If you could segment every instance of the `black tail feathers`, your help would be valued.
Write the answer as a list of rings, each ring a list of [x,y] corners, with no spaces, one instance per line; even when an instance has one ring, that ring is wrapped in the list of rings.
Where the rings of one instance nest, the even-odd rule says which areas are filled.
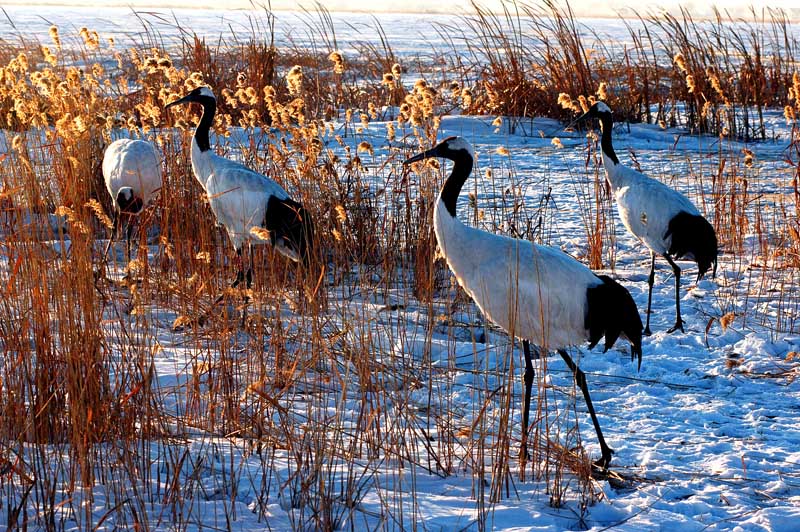
[[[292,250],[305,265],[309,265],[314,238],[314,226],[308,211],[299,203],[290,199],[279,199],[272,195],[268,203],[264,226],[270,233],[271,242],[274,246],[281,238],[281,244]]]
[[[672,236],[668,254],[676,259],[691,258],[697,263],[698,269],[697,279],[700,280],[713,265],[712,275],[715,276],[717,265],[718,245],[717,238],[713,226],[703,217],[699,215],[693,215],[683,211],[672,219],[669,223],[665,238]]]
[[[638,365],[640,369],[642,356],[642,333],[643,325],[636,304],[627,289],[606,275],[600,275],[603,284],[587,289],[587,298],[588,304],[584,327],[589,330],[590,349],[594,347],[605,336],[605,351],[612,347],[622,333],[631,343],[631,359],[638,358]]]

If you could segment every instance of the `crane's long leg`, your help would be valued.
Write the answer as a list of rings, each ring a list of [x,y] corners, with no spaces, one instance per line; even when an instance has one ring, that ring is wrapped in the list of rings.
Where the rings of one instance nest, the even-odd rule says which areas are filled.
[[[119,221],[122,213],[116,212],[112,226],[111,233],[104,251],[102,260],[105,261],[108,255],[111,246],[113,241],[116,236],[119,229]],[[116,260],[113,261],[116,262]]]
[[[593,423],[597,435],[601,450],[602,458],[594,463],[601,468],[606,469],[610,462],[613,451],[609,448],[604,439],[601,428],[594,409],[588,390],[585,373],[578,367],[568,353],[562,349],[557,351],[562,357],[572,372],[576,383],[583,395]]]
[[[251,266],[249,266],[247,272],[245,273],[242,261],[242,251],[240,247],[237,251],[237,261],[238,267],[237,274],[230,286],[230,288],[235,288],[239,286],[244,280],[248,289],[251,285],[252,277]],[[202,327],[206,322],[212,310],[210,309],[197,319],[197,324]],[[212,309],[224,299],[224,292],[217,297],[212,305]],[[244,325],[246,314],[246,307],[242,317],[242,324]],[[246,305],[249,301],[249,297],[245,294],[244,301]],[[252,248],[251,250],[251,264],[252,262]]]
[[[253,249],[251,243],[248,241],[249,260],[247,269],[245,275],[246,289],[244,297],[241,321],[241,327],[244,328],[246,324],[247,308],[250,300],[249,296],[249,292],[252,285],[252,276],[253,254]]]
[[[651,249],[651,268],[648,280],[649,289],[648,294],[648,305],[646,315],[646,324],[644,332],[645,335],[650,336],[651,334],[650,323],[652,297],[652,293],[655,277],[655,261],[656,257],[654,252]]]
[[[681,317],[680,304],[680,276],[681,272],[680,268],[672,259],[669,255],[665,254],[664,256],[672,268],[675,276],[675,292],[676,314],[676,323],[666,332],[671,333],[679,329],[684,333],[684,322]]]
[[[131,239],[133,232],[132,216],[126,214],[125,223],[126,245],[126,259],[129,263],[131,259]]]
[[[230,288],[236,288],[245,278],[245,276],[242,264],[242,252],[241,248],[237,250],[237,259],[238,269],[237,274],[230,286]],[[214,306],[220,303],[224,297],[224,292],[220,294],[214,302]]]
[[[103,261],[107,260],[108,254],[113,242],[115,239],[119,240],[119,234],[124,225],[126,236],[126,260],[130,263],[130,252],[131,246],[130,242],[133,229],[130,216],[121,212],[117,212],[112,225],[111,233],[104,251],[102,259]],[[116,253],[113,261],[116,263]]]
[[[238,268],[236,277],[229,287],[236,288],[245,278],[244,270],[242,260],[242,249],[240,248],[236,250],[237,256],[236,262]]]
[[[248,268],[245,275],[246,279],[246,287],[249,291],[252,285],[252,275],[253,255],[253,251],[252,244],[248,242],[249,256]],[[249,295],[246,295],[244,299],[249,300]]]
[[[522,460],[528,459],[527,444],[532,386],[535,373],[533,366],[530,345],[528,340],[522,340],[525,362],[525,372],[523,378],[525,387],[524,392],[524,403],[522,424],[521,451]]]

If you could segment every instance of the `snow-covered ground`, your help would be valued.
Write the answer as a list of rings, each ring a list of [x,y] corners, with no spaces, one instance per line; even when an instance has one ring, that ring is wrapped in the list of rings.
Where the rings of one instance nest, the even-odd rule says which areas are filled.
[[[172,332],[176,309],[148,302],[132,316],[109,309],[108,338],[123,352],[122,338],[152,353],[154,390],[174,436],[131,449],[109,443],[106,461],[120,464],[96,479],[90,509],[78,487],[67,501],[66,486],[56,487],[58,529],[132,529],[138,518],[157,530],[287,530],[320,522],[324,512],[341,529],[506,530],[796,530],[800,521],[800,361],[800,301],[797,270],[780,268],[779,258],[760,257],[754,230],[746,238],[743,251],[723,250],[716,278],[694,282],[694,266],[686,261],[681,294],[686,333],[666,334],[674,319],[674,281],[669,267],[659,261],[653,300],[652,336],[643,341],[644,360],[638,373],[623,342],[607,353],[578,347],[572,351],[585,373],[606,439],[615,452],[611,470],[620,476],[591,482],[587,491],[567,469],[560,478],[531,479],[530,468],[522,481],[517,460],[521,392],[521,354],[504,333],[486,325],[473,305],[458,298],[454,280],[449,278],[430,306],[414,299],[407,278],[386,283],[374,269],[356,267],[348,278],[327,279],[328,310],[313,321],[286,301],[277,302],[267,293],[257,294],[249,312],[262,317],[260,332],[237,329],[212,341],[201,332]],[[556,121],[524,121],[514,134],[492,125],[493,117],[444,117],[439,138],[461,134],[475,145],[479,161],[458,205],[462,219],[472,219],[473,208],[490,210],[508,196],[524,204],[522,218],[544,216],[538,238],[586,261],[586,234],[581,207],[593,198],[594,166],[586,167],[586,140],[583,134],[565,132]],[[722,156],[735,161],[745,145],[646,125],[616,127],[614,143],[623,164],[631,164],[631,151],[645,172],[686,193],[699,205]],[[581,442],[592,458],[600,453],[582,398],[576,396],[570,373],[558,357],[538,360],[536,394],[543,409],[538,429],[570,448]],[[791,173],[783,159],[789,133],[778,111],[768,117],[778,139],[746,147],[755,151],[754,168],[744,169],[753,199],[748,212],[759,206],[765,221],[780,215],[777,203],[789,192]],[[206,431],[204,420],[194,418],[208,399],[210,374],[230,364],[241,399],[234,409],[255,427],[245,434]],[[614,218],[613,274],[631,291],[642,314],[646,307],[649,254]],[[321,335],[328,351],[325,363],[301,369],[302,379],[282,388],[271,384],[275,378],[276,332],[292,341],[280,346],[284,359],[302,359],[311,334]],[[354,146],[366,139],[377,149],[374,157],[363,157],[377,188],[388,173],[383,163],[393,153],[392,168],[399,176],[403,157],[415,151],[385,141],[385,123],[374,122],[359,136],[346,139]],[[21,495],[5,491],[0,506],[0,523],[5,523]],[[509,228],[497,210],[480,224]],[[732,312],[733,320],[723,329],[719,318]],[[54,450],[50,459],[58,464],[64,449]],[[364,367],[382,370],[368,376],[359,371]],[[475,192],[475,207],[469,205],[468,192]],[[510,410],[511,426],[502,425]],[[127,296],[120,290],[119,309]]]
[[[800,350],[799,330],[775,328],[778,312],[784,323],[795,323],[798,307],[796,271],[775,271],[749,248],[743,255],[724,250],[716,278],[693,283],[693,264],[687,263],[681,294],[686,333],[666,334],[674,319],[673,280],[670,269],[660,262],[653,301],[652,336],[644,340],[644,360],[639,373],[623,342],[606,354],[581,348],[572,352],[585,371],[606,439],[615,451],[611,469],[620,477],[590,482],[592,495],[582,494],[573,473],[566,472],[561,480],[521,478],[515,457],[506,472],[497,471],[496,445],[506,440],[513,458],[518,447],[521,389],[519,348],[511,351],[508,336],[484,323],[472,304],[457,303],[453,280],[430,307],[414,300],[408,283],[386,288],[375,273],[357,272],[347,281],[327,284],[329,307],[316,324],[286,303],[267,303],[269,294],[257,295],[250,312],[263,317],[265,333],[239,330],[220,342],[192,332],[171,332],[177,311],[149,303],[133,315],[110,313],[109,338],[119,339],[120,322],[133,331],[146,318],[136,344],[153,348],[154,380],[163,410],[175,418],[173,442],[154,441],[137,456],[151,471],[138,477],[138,496],[122,472],[93,488],[93,523],[109,513],[101,528],[132,526],[114,508],[124,500],[141,500],[141,493],[156,493],[137,513],[157,529],[170,529],[177,521],[188,529],[283,530],[316,522],[326,500],[331,518],[342,529],[480,529],[514,530],[613,529],[625,530],[680,529],[794,530],[800,514],[800,389],[796,384],[800,363],[788,355]],[[469,138],[476,146],[479,161],[458,208],[463,219],[470,215],[466,191],[477,191],[477,209],[488,206],[507,188],[530,210],[536,210],[549,190],[551,210],[545,222],[547,241],[579,257],[585,256],[585,237],[578,201],[595,169],[585,170],[586,144],[583,135],[564,132],[556,122],[534,119],[529,136],[496,131],[489,117],[444,117],[440,137],[455,134]],[[696,187],[683,173],[687,163],[715,165],[716,139],[691,137],[645,125],[617,126],[615,142],[624,164],[631,148],[643,169],[697,198]],[[570,374],[558,358],[540,359],[536,395],[547,400],[540,428],[568,447],[582,441],[592,458],[600,454],[580,393],[576,401]],[[240,414],[261,421],[260,436],[206,432],[202,420],[193,419],[207,398],[206,372],[219,367],[222,357],[245,368],[234,372],[241,393]],[[319,326],[330,350],[330,359],[286,388],[273,387],[275,347],[270,340],[277,323],[291,340],[283,357],[303,357],[305,336]],[[616,262],[612,272],[631,291],[642,313],[646,304],[648,253],[616,222]],[[754,145],[753,191],[779,195],[784,185],[777,163],[787,141]],[[351,143],[367,139],[378,149],[370,166],[375,175],[390,152],[383,123],[374,123]],[[62,508],[65,529],[86,526],[78,492]],[[359,373],[363,355],[348,351],[368,344],[371,367],[382,369],[368,377]],[[268,367],[265,382],[257,382],[252,365]],[[299,468],[297,449],[311,450],[313,456]],[[718,319],[731,311],[737,316],[724,330]],[[552,504],[555,484],[563,487],[561,505]],[[172,488],[191,503],[169,499]],[[734,154],[742,147],[727,143],[725,153]],[[500,423],[510,408],[511,428]],[[552,135],[560,137],[563,148],[553,146]]]

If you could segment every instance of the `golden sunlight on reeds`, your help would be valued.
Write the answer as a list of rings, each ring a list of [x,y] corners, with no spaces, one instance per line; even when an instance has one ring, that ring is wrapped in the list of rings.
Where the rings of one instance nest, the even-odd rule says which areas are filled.
[[[514,493],[517,374],[462,368],[469,355],[485,363],[487,352],[513,369],[514,339],[490,348],[481,318],[438,251],[432,222],[438,193],[450,164],[431,158],[407,168],[401,162],[413,152],[434,146],[447,129],[474,134],[482,145],[461,205],[466,223],[490,231],[566,247],[590,267],[614,272],[620,236],[600,161],[597,133],[567,133],[560,128],[599,100],[610,102],[617,120],[678,139],[687,134],[705,134],[713,141],[692,159],[666,147],[662,181],[681,185],[715,226],[725,252],[734,255],[752,243],[760,253],[750,269],[777,272],[800,267],[800,77],[798,52],[785,19],[775,14],[762,25],[720,16],[699,28],[691,16],[649,15],[630,21],[631,44],[621,52],[582,35],[571,13],[548,1],[544,10],[521,3],[501,15],[477,8],[455,31],[468,54],[443,46],[424,55],[398,54],[380,28],[383,44],[366,43],[346,47],[311,23],[315,46],[275,45],[268,16],[254,21],[250,34],[203,38],[177,27],[180,43],[168,46],[151,25],[133,42],[83,26],[45,28],[41,36],[0,45],[0,122],[6,145],[0,157],[0,260],[0,334],[5,354],[0,374],[0,488],[23,496],[12,504],[36,506],[34,512],[9,513],[7,527],[57,529],[62,515],[77,514],[81,529],[100,528],[105,515],[121,515],[115,527],[148,530],[175,519],[179,530],[196,526],[181,512],[219,498],[229,504],[213,526],[248,507],[265,523],[275,506],[292,508],[300,530],[360,526],[341,517],[357,509],[376,470],[395,460],[402,497],[381,486],[375,496],[388,508],[394,497],[416,501],[416,488],[403,475],[472,475],[474,496],[487,504]],[[282,234],[262,212],[246,236],[256,244],[237,255],[220,229],[205,187],[193,175],[191,149],[201,110],[164,106],[205,85],[219,98],[211,129],[211,148],[287,188],[314,220],[313,253],[304,261],[285,260],[270,244]],[[544,408],[565,392],[543,379],[527,472],[558,506],[570,499],[585,507],[607,495],[597,483],[570,407],[549,415]],[[101,163],[107,145],[119,138],[149,139],[163,158],[164,181],[156,200],[139,214],[121,216],[104,186]],[[199,472],[245,475],[222,461],[210,465],[189,455],[190,436],[200,434],[207,446],[228,447],[263,466],[280,455],[292,472],[288,479],[263,474],[263,488],[244,503],[200,485]],[[757,319],[779,337],[797,323],[749,308],[747,316],[731,309],[738,289],[724,276],[719,295],[699,289],[694,297],[716,300],[724,330]],[[769,114],[791,132],[779,161],[768,161],[751,144],[774,136]],[[429,356],[434,332],[475,346],[473,355],[451,351],[438,361]],[[776,276],[748,288],[754,300],[784,296]],[[569,173],[569,203],[553,199],[553,167]],[[242,264],[252,265],[252,288],[224,289]],[[484,396],[475,408],[447,394],[455,385]],[[421,516],[416,506],[401,518],[383,516],[388,527],[411,527]],[[574,233],[562,239],[562,210],[576,209]],[[527,152],[547,163],[521,174],[518,164]],[[296,493],[281,503],[269,499],[267,483]],[[345,419],[337,407],[341,400],[359,405],[356,419]],[[341,468],[353,482],[347,489],[327,483]],[[93,506],[89,486],[107,486],[106,499]],[[662,41],[640,30],[643,23],[659,28]],[[764,195],[755,187],[772,178],[776,189]],[[479,528],[491,527],[490,511],[478,514]],[[405,344],[425,346],[417,358],[404,351]],[[637,164],[636,146],[618,156]],[[168,347],[172,358],[157,358]]]

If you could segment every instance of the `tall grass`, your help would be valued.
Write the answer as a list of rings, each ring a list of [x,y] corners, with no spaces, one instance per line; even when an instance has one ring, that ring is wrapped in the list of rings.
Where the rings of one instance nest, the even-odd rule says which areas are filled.
[[[619,119],[685,126],[694,132],[720,134],[732,139],[763,140],[769,135],[762,116],[765,107],[783,107],[789,100],[797,41],[786,13],[780,10],[751,11],[749,21],[716,9],[714,19],[696,22],[685,8],[678,14],[640,15],[638,20],[624,20],[630,41],[615,45],[575,18],[571,8],[547,1],[541,7],[512,2],[503,4],[503,10],[497,14],[473,2],[474,15],[464,15],[462,29],[447,28],[453,42],[465,47],[470,60],[467,83],[472,94],[468,112],[505,115],[513,118],[543,116],[565,119],[570,117],[559,105],[559,97],[563,92],[574,104],[567,109],[576,110],[578,100],[591,101],[599,95],[611,105]],[[464,68],[457,68],[463,54],[452,52],[454,70],[460,74]]]
[[[299,528],[357,528],[365,523],[413,528],[423,514],[416,500],[418,475],[471,474],[479,528],[489,528],[492,504],[512,494],[517,473],[541,482],[556,507],[576,494],[584,504],[599,496],[569,410],[553,411],[562,394],[541,382],[529,443],[533,458],[517,469],[519,373],[513,341],[486,348],[487,328],[436,252],[431,216],[443,169],[433,162],[412,174],[400,164],[409,148],[432,146],[439,134],[441,114],[459,105],[465,113],[500,115],[511,133],[533,134],[528,117],[570,118],[597,97],[607,99],[622,119],[684,126],[719,138],[713,166],[689,167],[687,188],[713,221],[726,251],[743,251],[749,234],[758,234],[759,253],[796,269],[800,252],[797,127],[786,155],[786,193],[772,203],[752,191],[761,178],[731,141],[767,138],[764,111],[785,106],[788,119],[800,112],[800,79],[794,69],[796,45],[783,12],[769,11],[743,23],[720,13],[710,23],[666,16],[628,21],[631,45],[622,50],[604,46],[567,9],[548,2],[541,8],[509,4],[498,15],[478,6],[454,37],[453,28],[436,29],[460,52],[401,60],[376,20],[379,43],[361,42],[353,55],[340,52],[330,15],[322,8],[309,14],[306,28],[319,48],[277,47],[272,13],[254,18],[251,33],[207,41],[184,29],[177,47],[167,47],[150,26],[139,47],[121,51],[89,29],[70,36],[53,29],[42,47],[25,42],[1,46],[0,117],[7,144],[0,169],[2,214],[0,336],[5,354],[0,371],[0,486],[6,494],[8,528],[93,528],[107,518],[127,528],[187,527],[201,518],[207,501],[220,501],[213,517],[226,528],[241,510],[239,486],[253,486],[250,510],[267,520],[276,501]],[[164,104],[205,82],[219,95],[215,148],[280,182],[314,214],[318,253],[307,272],[285,261],[268,247],[255,248],[255,278],[248,318],[241,327],[241,293],[229,294],[218,308],[210,305],[234,273],[234,254],[191,173],[188,148],[198,112],[164,113]],[[130,262],[101,263],[99,241],[108,237],[111,205],[98,170],[104,146],[121,135],[153,139],[164,155],[165,181],[158,203],[138,220],[137,253]],[[512,153],[483,162],[469,200],[470,224],[547,243],[553,234],[552,190],[544,182],[537,205],[525,204]],[[591,154],[577,193],[588,243],[587,263],[596,268],[614,266],[613,230],[602,176]],[[441,332],[475,347],[468,356],[434,344]],[[377,491],[383,514],[364,516],[359,502]],[[208,324],[174,333],[169,329],[208,312]],[[376,120],[388,121],[385,145],[372,146]],[[797,327],[789,318],[767,324],[775,331]],[[469,394],[472,411],[465,414],[454,394]]]

